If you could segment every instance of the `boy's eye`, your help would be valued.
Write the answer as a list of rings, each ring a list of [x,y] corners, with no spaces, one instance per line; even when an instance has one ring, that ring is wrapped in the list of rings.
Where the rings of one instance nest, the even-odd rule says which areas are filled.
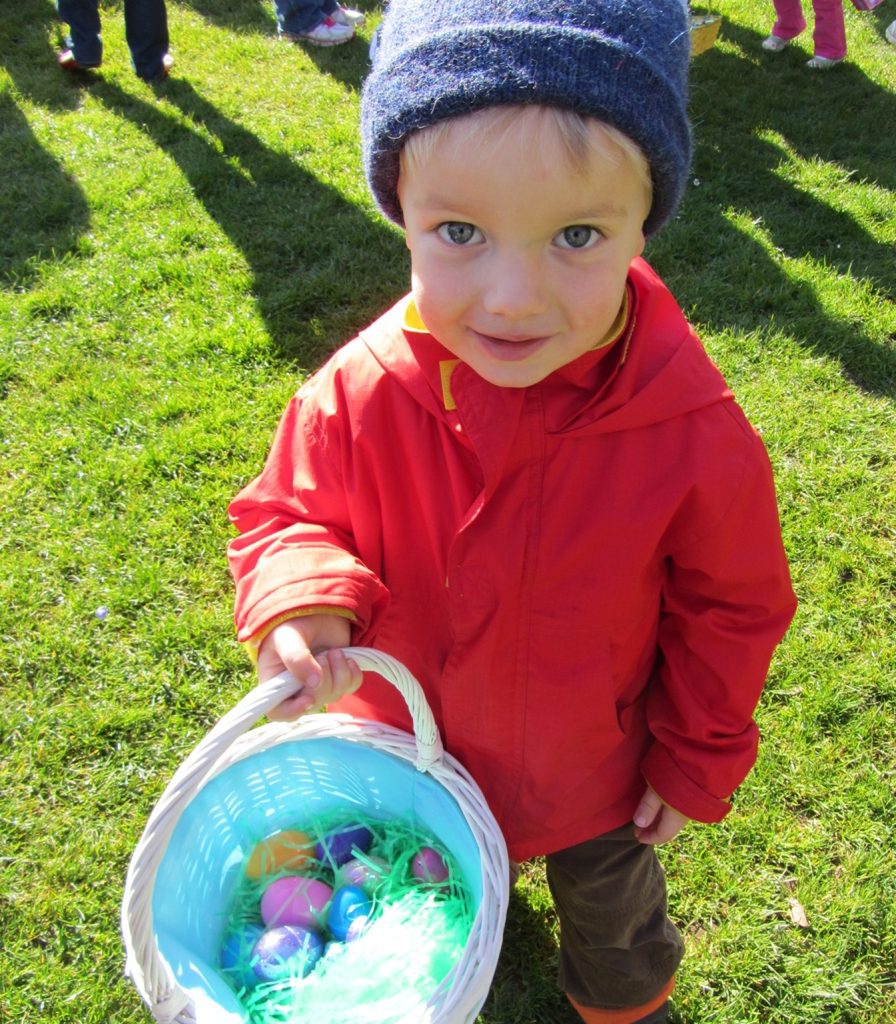
[[[463,222],[446,222],[438,226],[438,234],[445,240],[455,245],[465,245],[475,240],[478,240],[479,232],[475,226],[469,223]]]
[[[572,249],[581,249],[589,247],[598,240],[600,234],[595,228],[585,225],[573,225],[566,228],[555,237],[556,244],[563,248]]]

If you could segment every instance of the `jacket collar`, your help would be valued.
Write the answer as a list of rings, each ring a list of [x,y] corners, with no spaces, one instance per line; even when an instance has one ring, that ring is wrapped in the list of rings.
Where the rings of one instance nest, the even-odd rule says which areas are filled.
[[[733,397],[668,290],[647,263],[639,257],[630,267],[626,303],[609,337],[602,343],[536,386],[546,403],[545,426],[549,433],[609,432],[646,426]],[[490,404],[495,415],[501,409],[512,416],[528,389],[498,388],[483,381],[427,331],[408,295],[360,335],[382,367],[435,416],[456,423],[461,394]]]

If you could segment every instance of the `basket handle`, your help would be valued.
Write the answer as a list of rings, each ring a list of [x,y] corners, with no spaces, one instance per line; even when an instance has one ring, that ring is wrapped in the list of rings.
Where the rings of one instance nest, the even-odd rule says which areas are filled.
[[[420,684],[405,666],[392,656],[370,648],[347,647],[342,649],[343,654],[354,661],[362,671],[374,672],[393,685],[403,697],[411,715],[417,751],[415,766],[419,771],[426,771],[442,757],[443,749],[437,725]],[[251,713],[258,717],[262,714],[268,714],[284,700],[301,690],[301,686],[289,672],[284,672],[257,687],[258,703],[253,702]]]
[[[400,692],[411,714],[417,751],[415,766],[419,771],[426,771],[442,758],[443,748],[439,730],[420,683],[402,663],[386,653],[369,648],[357,647],[345,647],[342,652],[363,670],[374,672],[390,683]]]
[[[130,954],[126,971],[158,1021],[175,1021],[190,1001],[177,985],[155,947],[151,902],[154,880],[169,839],[183,811],[209,777],[209,773],[234,741],[285,699],[295,693],[300,684],[289,673],[283,673],[255,687],[225,714],[193,750],[177,770],[150,814],[128,869],[122,906],[122,927]],[[398,689],[407,703],[413,722],[417,753],[415,767],[425,772],[440,761],[443,750],[438,728],[420,684],[397,659],[374,649],[348,647],[343,650],[362,670],[375,672]]]

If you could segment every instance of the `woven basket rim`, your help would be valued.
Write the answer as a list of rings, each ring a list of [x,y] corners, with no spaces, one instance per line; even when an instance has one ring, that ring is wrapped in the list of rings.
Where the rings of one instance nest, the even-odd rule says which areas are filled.
[[[292,741],[327,738],[360,744],[406,760],[433,778],[455,799],[479,849],[482,889],[479,909],[461,961],[434,993],[430,1002],[432,1024],[472,1023],[487,994],[497,962],[509,896],[509,868],[504,839],[479,787],[458,761],[443,751],[435,724],[420,686],[400,663],[381,652],[349,647],[345,652],[367,670],[376,671],[399,688],[411,708],[415,735],[377,721],[336,713],[313,714],[289,723],[270,723],[253,728],[255,722],[296,689],[295,681],[283,676],[255,688],[216,725],[179,767],[152,811],[129,864],[121,913],[122,932],[127,954],[127,973],[158,1024],[195,1024],[197,1017],[190,995],[179,987],[157,946],[152,923],[152,901],[155,879],[172,835],[186,808],[204,786],[227,768],[269,747]]]

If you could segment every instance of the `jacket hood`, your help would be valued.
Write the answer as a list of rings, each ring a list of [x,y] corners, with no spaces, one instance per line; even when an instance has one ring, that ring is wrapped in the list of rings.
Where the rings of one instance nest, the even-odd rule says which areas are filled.
[[[628,277],[629,312],[626,325],[605,358],[609,361],[608,374],[602,386],[587,394],[573,416],[568,416],[556,431],[569,435],[584,433],[611,433],[649,426],[734,397],[668,289],[646,261],[640,258],[632,262]],[[451,392],[470,386],[488,389],[495,404],[516,407],[525,389],[502,388],[485,383],[422,327],[408,324],[408,308],[415,315],[409,297],[402,298],[375,326],[359,335],[382,367],[435,416],[444,417],[451,406]],[[566,378],[573,378],[580,362],[583,376],[593,360],[588,353],[562,369]]]

